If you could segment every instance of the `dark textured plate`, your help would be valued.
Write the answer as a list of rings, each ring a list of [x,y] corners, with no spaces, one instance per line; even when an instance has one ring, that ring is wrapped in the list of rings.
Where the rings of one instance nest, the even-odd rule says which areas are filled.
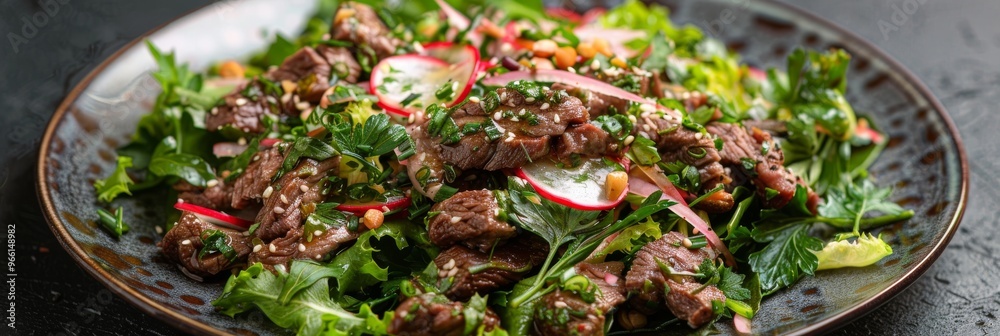
[[[881,184],[895,186],[894,201],[917,212],[913,219],[884,228],[883,237],[893,246],[894,254],[874,266],[820,272],[765,300],[760,314],[752,321],[755,334],[787,333],[800,334],[831,330],[874,309],[900,292],[920,276],[942,252],[958,226],[966,203],[969,170],[957,131],[941,105],[912,74],[873,45],[809,13],[768,1],[712,1],[665,1],[677,22],[696,24],[743,55],[743,60],[755,66],[783,66],[785,56],[797,46],[818,49],[842,46],[854,56],[847,97],[857,110],[870,115],[890,136],[889,146],[871,171]],[[243,333],[260,334],[284,333],[258,313],[234,319],[215,313],[209,302],[221,292],[222,283],[202,284],[184,277],[173,264],[161,259],[155,246],[158,236],[156,226],[165,224],[161,203],[174,201],[147,194],[115,201],[114,206],[125,206],[125,220],[132,224],[132,231],[117,242],[95,225],[98,204],[91,184],[114,168],[115,148],[126,143],[140,116],[147,112],[159,88],[148,72],[155,66],[142,44],[132,43],[103,63],[71,92],[56,112],[44,135],[38,165],[38,190],[50,227],[79,264],[107,287],[142,310],[183,330],[207,334]],[[313,0],[281,1],[223,1],[197,11],[150,33],[147,37],[164,49],[176,49],[179,59],[198,69],[215,60],[243,57],[267,44],[260,31],[295,33],[313,9]],[[570,6],[589,2],[567,1]]]

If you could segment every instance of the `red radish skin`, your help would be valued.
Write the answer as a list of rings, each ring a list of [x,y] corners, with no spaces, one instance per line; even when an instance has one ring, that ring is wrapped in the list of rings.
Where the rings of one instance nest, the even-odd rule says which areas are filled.
[[[197,215],[201,218],[213,224],[224,226],[239,230],[246,230],[255,222],[227,214],[223,212],[180,201],[175,204],[174,208],[183,211],[191,212]]]
[[[597,197],[598,201],[592,202],[584,201],[579,198],[570,197],[559,190],[560,186],[550,185],[530,173],[522,167],[514,169],[514,174],[528,182],[535,190],[539,195],[556,203],[579,210],[608,210],[614,208],[623,201],[628,191],[628,187],[614,200],[608,200],[601,197]],[[600,189],[592,192],[602,196],[604,195],[606,186],[599,182]],[[627,172],[629,165],[628,159],[622,158],[617,162],[624,166]],[[573,179],[569,176],[566,176],[567,179]]]
[[[350,212],[358,216],[362,216],[369,210],[373,209],[385,212],[390,212],[399,209],[408,207],[411,203],[410,197],[403,197],[384,203],[347,204],[341,204],[336,207],[336,209],[341,211]]]
[[[478,50],[471,46],[461,45],[445,42],[435,42],[425,45],[422,54],[414,54],[394,56],[384,59],[374,67],[369,84],[369,92],[379,97],[378,105],[388,112],[398,116],[407,117],[411,114],[422,109],[413,107],[404,107],[399,104],[405,97],[402,92],[380,92],[378,88],[385,83],[390,68],[395,69],[400,69],[402,74],[409,72],[411,82],[421,82],[431,76],[440,76],[441,82],[430,85],[435,89],[451,80],[458,82],[461,86],[452,100],[445,104],[450,107],[462,102],[471,90],[479,70],[480,56]],[[423,95],[433,98],[433,92],[424,87],[425,91],[419,99],[424,99]],[[447,77],[453,75],[461,78]],[[468,76],[462,76],[467,71]],[[396,97],[389,97],[393,93]],[[433,103],[425,100],[424,102]]]

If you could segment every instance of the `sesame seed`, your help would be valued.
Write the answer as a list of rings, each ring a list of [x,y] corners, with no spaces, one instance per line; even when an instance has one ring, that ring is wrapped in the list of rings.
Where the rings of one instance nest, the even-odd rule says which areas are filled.
[[[439,278],[446,278],[448,274],[448,271],[444,270],[441,270],[438,272]]]
[[[262,249],[262,245],[258,245],[260,244],[253,246],[253,252],[258,252]]]
[[[504,142],[511,142],[515,139],[511,137],[507,137],[509,138],[504,139]]]
[[[240,145],[246,145],[247,143],[247,141],[245,137],[242,137],[238,139],[237,143]]]
[[[451,259],[442,267],[445,269],[450,269],[454,268],[456,263],[455,259]]]
[[[494,120],[500,120],[502,118],[502,114],[500,111],[496,111],[493,116]]]
[[[253,157],[253,161],[257,161],[260,160],[260,155],[256,155]]]
[[[685,248],[689,248],[691,247],[693,243],[692,242],[689,238],[684,238],[683,242],[682,240],[682,244]]]
[[[534,97],[529,97],[525,98],[525,100],[527,103],[532,103],[536,100],[535,99]]]
[[[513,116],[511,119],[511,121],[516,122],[520,121],[518,120],[520,119],[516,116]]]
[[[303,102],[295,104],[296,109],[302,111],[307,110],[311,108],[311,105],[307,102]]]
[[[216,107],[217,108],[212,108],[211,113],[213,115],[217,115],[218,113],[218,108]]]
[[[695,134],[695,138],[699,140],[701,140],[703,137],[704,136],[703,133],[699,132]]]
[[[626,146],[630,145],[635,139],[635,137],[631,135],[630,135],[626,137],[623,143]]]
[[[284,194],[281,194],[279,199],[280,199],[281,202],[285,204],[288,204],[289,202],[287,198]]]
[[[644,130],[648,132],[649,131],[651,131],[651,126],[648,124],[643,124],[642,126]]]
[[[426,153],[424,152],[422,152],[418,157],[418,161],[424,161],[426,157]]]
[[[280,207],[276,206],[273,209],[274,213],[279,214],[283,214],[285,211],[286,210]]]
[[[523,108],[518,112],[518,116],[522,116],[526,114],[526,109],[523,109]]]
[[[407,121],[411,124],[415,122],[416,118],[415,114],[410,114],[408,117]]]
[[[286,93],[281,97],[280,101],[281,99],[282,104],[287,104],[291,99],[291,93]]]
[[[270,197],[274,190],[272,186],[268,186],[264,191],[262,194],[262,198],[266,198],[265,199]]]
[[[306,248],[307,247],[303,244],[299,244],[298,247],[298,251],[300,252],[304,252]]]
[[[191,240],[187,239],[186,239],[181,242],[181,245],[189,245],[191,244]]]
[[[549,103],[543,103],[540,107],[541,110],[545,110],[549,108]]]
[[[506,92],[502,92],[499,97],[501,102],[503,102],[507,100],[507,94]]]
[[[628,117],[629,119],[633,124],[637,122],[637,120],[635,116],[633,115],[629,115]]]
[[[211,188],[216,186],[219,184],[219,180],[214,179],[209,181],[208,180],[207,184],[206,184],[208,188]]]
[[[473,103],[477,103],[477,104],[481,102],[480,98],[475,96],[471,96],[470,98],[469,96],[469,101]]]
[[[300,96],[296,94],[295,93],[292,97],[292,100],[296,106],[298,104],[301,102]]]
[[[182,198],[178,198],[177,201],[177,203],[184,203],[184,200]]]
[[[242,106],[246,104],[247,103],[247,99],[243,98],[238,98],[235,102],[237,106]]]
[[[157,234],[162,234],[163,232],[163,228],[159,226],[155,226],[155,230]],[[175,226],[178,223],[174,223]]]
[[[247,127],[243,127],[242,130],[244,132],[249,132],[249,128]]]
[[[309,190],[309,186],[307,185],[301,185],[299,189],[303,192],[308,192]]]
[[[600,67],[600,61],[596,59],[595,59],[591,62],[590,67],[593,70],[598,70]]]
[[[274,252],[276,252],[276,246],[272,243],[268,245],[268,250],[273,253]]]
[[[313,257],[318,260],[321,259],[322,259],[322,255],[318,254]]]
[[[448,272],[447,277],[454,277],[456,274],[457,276],[458,268],[453,268],[449,271]]]
[[[561,119],[559,115],[558,114],[554,115],[554,119],[553,117],[555,123],[560,123],[560,119]]]
[[[319,230],[315,230],[313,233],[314,236],[321,236],[323,233],[323,231]]]
[[[569,72],[575,74],[577,73],[577,70],[576,69],[572,67],[568,67],[567,70]]]
[[[568,306],[565,302],[561,301],[555,301],[553,305],[557,308],[565,308]]]
[[[456,216],[454,216],[450,218],[450,222],[453,223],[457,223],[461,221],[462,219],[463,218]]]

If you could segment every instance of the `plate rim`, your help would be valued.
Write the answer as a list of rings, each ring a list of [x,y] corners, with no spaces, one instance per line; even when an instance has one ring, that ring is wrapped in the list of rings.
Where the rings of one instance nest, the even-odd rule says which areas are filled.
[[[960,133],[946,108],[920,78],[895,58],[872,42],[823,17],[794,5],[775,0],[758,0],[765,6],[772,6],[800,16],[839,35],[847,45],[859,46],[867,51],[872,58],[879,59],[911,86],[917,95],[922,96],[943,122],[958,154],[960,179],[958,201],[955,213],[948,221],[948,225],[941,239],[935,242],[928,254],[917,262],[915,267],[891,283],[888,287],[856,305],[830,317],[791,331],[791,335],[803,335],[832,330],[870,313],[904,291],[925,273],[940,256],[949,244],[962,221],[968,200],[969,186],[969,167],[966,150]],[[71,235],[58,214],[49,191],[47,159],[51,142],[58,127],[64,119],[70,107],[97,76],[133,47],[181,19],[213,5],[206,4],[187,11],[136,37],[109,56],[80,80],[61,102],[49,120],[42,138],[36,163],[36,193],[46,221],[62,247],[70,254],[74,261],[92,277],[123,300],[147,314],[161,320],[182,331],[214,335],[227,335],[227,332],[162,305],[117,279],[98,265],[94,258],[84,258],[85,252]]]

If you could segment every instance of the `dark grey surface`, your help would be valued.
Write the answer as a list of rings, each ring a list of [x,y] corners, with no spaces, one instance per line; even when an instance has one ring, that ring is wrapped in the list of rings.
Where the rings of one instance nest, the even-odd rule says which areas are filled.
[[[48,230],[36,201],[32,181],[39,138],[50,115],[67,92],[92,69],[121,46],[145,32],[208,1],[180,0],[165,2],[106,0],[45,0],[41,2],[58,4],[58,11],[29,38],[22,32],[23,18],[46,12],[35,0],[0,0],[0,74],[0,223],[16,225],[17,253],[17,333],[22,334],[175,334],[173,328],[140,313],[108,291],[78,268]],[[921,77],[948,108],[965,138],[970,160],[972,183],[970,202],[962,226],[941,258],[908,290],[869,315],[842,329],[840,334],[952,334],[967,335],[1000,333],[996,318],[1000,306],[1000,267],[993,253],[1000,245],[995,242],[997,210],[993,205],[1000,194],[996,140],[1000,116],[995,110],[1000,104],[1000,26],[996,17],[1000,12],[1000,2],[988,0],[932,1],[908,7],[905,1],[787,1],[824,16],[880,46]],[[17,45],[16,53],[10,41],[10,33],[26,36],[27,43]]]

